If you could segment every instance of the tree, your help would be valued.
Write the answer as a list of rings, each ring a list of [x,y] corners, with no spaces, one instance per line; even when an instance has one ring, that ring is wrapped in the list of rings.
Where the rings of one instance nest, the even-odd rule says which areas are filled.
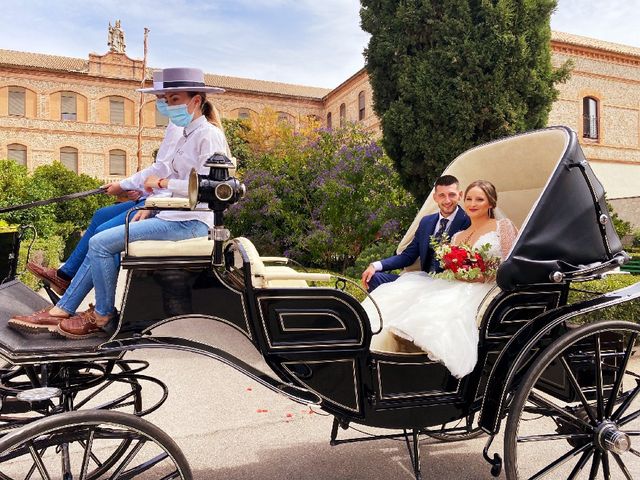
[[[553,85],[568,79],[570,64],[555,69],[551,66],[549,17],[556,5],[556,0],[367,0],[361,0],[362,28],[372,35],[365,53],[367,70],[373,90],[374,108],[382,123],[384,148],[393,160],[405,186],[420,203],[430,191],[434,181],[455,157],[472,146],[505,136],[545,126],[550,109],[558,94]]]

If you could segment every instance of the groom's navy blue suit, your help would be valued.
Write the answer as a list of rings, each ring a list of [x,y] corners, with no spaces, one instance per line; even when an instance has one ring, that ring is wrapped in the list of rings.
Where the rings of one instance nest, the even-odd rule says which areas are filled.
[[[422,218],[417,229],[413,240],[402,253],[385,259],[381,260],[382,268],[382,272],[376,272],[369,281],[369,291],[373,290],[381,284],[394,281],[398,278],[398,275],[386,273],[384,271],[406,268],[414,263],[419,257],[422,270],[428,272],[432,270],[432,264],[434,261],[434,252],[430,244],[431,237],[434,233],[440,215],[436,213]],[[456,232],[466,229],[470,224],[470,220],[462,208],[458,208],[456,214],[453,218],[449,227],[447,233],[450,239]],[[438,266],[434,271],[442,271]]]

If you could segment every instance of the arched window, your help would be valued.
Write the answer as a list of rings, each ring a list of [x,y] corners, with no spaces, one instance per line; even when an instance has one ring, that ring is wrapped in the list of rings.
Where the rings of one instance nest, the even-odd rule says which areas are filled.
[[[126,152],[118,149],[114,149],[109,151],[109,175],[118,175],[122,176],[126,175]]]
[[[365,119],[366,110],[365,109],[365,95],[364,91],[361,91],[358,96],[359,116],[359,121],[361,121]]]
[[[345,125],[346,119],[346,106],[343,102],[340,106],[340,127],[342,127]]]
[[[21,87],[9,87],[8,92],[8,113],[10,116],[14,116],[25,117],[25,88]]]
[[[62,147],[60,150],[60,162],[68,169],[76,173],[78,172],[78,150],[73,147]]]
[[[330,111],[328,114],[327,112],[326,123],[327,129],[332,129],[332,115]]]
[[[599,139],[599,110],[598,99],[591,97],[583,97],[583,138],[595,140]]]
[[[125,113],[124,98],[120,97],[109,97],[110,113],[110,124],[124,125],[125,121]]]
[[[279,123],[284,122],[292,123],[293,121],[293,117],[289,114],[285,112],[279,111],[281,112],[277,112],[278,116],[278,118],[277,120]]]
[[[66,121],[77,121],[77,94],[73,92],[61,92],[61,120]]]
[[[250,118],[250,113],[249,109],[241,108],[242,109],[238,109],[238,119],[245,120],[251,119]]]
[[[8,155],[7,153],[7,158],[14,161],[20,165],[27,166],[27,149],[25,145],[19,144],[9,144],[7,147]]]

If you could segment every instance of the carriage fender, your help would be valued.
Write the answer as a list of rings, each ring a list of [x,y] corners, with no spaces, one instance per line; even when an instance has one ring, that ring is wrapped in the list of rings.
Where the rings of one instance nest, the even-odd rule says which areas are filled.
[[[510,339],[501,352],[490,373],[483,396],[479,422],[481,428],[492,436],[499,432],[501,421],[506,408],[509,395],[515,387],[514,382],[517,374],[529,365],[541,352],[543,340],[557,327],[572,318],[593,311],[628,302],[640,298],[640,281],[630,286],[581,302],[565,306],[546,312],[535,318]]]

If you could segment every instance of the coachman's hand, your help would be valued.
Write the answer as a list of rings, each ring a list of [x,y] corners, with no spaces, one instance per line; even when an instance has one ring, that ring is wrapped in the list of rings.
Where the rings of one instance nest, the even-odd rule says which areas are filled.
[[[152,175],[145,179],[144,185],[145,191],[149,192],[150,194],[156,188],[158,188],[158,182],[160,179],[158,176]]]
[[[141,192],[137,190],[130,190],[126,191],[126,193],[127,198],[131,201],[136,201],[142,196],[142,192]]]
[[[124,191],[121,186],[119,182],[112,182],[110,183],[104,184],[102,188],[104,188],[106,193],[110,195],[116,196],[120,195],[125,192]]]

